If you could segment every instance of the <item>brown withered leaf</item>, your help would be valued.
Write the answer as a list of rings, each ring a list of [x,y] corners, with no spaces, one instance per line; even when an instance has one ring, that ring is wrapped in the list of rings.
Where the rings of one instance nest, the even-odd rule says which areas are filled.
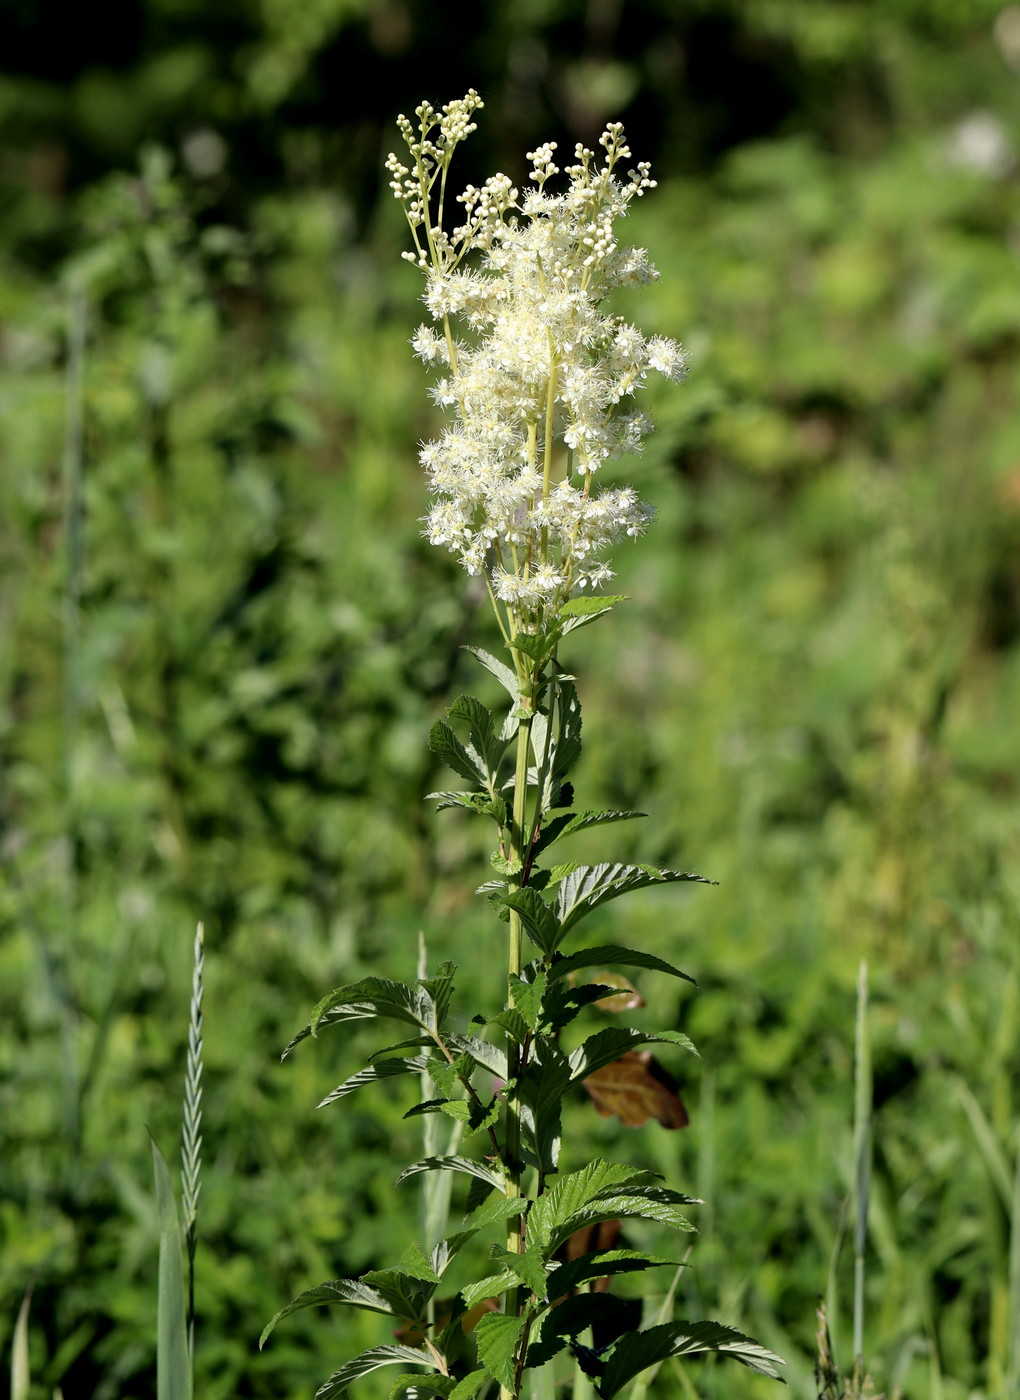
[[[627,1127],[640,1127],[651,1118],[667,1129],[677,1129],[687,1126],[689,1119],[675,1080],[650,1052],[642,1050],[628,1052],[619,1059],[589,1075],[584,1081],[584,1086],[600,1115],[604,1117],[615,1116]]]
[[[610,1013],[618,1013],[642,1007],[647,1003],[631,982],[621,974],[600,969],[589,980],[594,984],[619,988],[618,992],[599,999],[595,1004],[600,1010]]]

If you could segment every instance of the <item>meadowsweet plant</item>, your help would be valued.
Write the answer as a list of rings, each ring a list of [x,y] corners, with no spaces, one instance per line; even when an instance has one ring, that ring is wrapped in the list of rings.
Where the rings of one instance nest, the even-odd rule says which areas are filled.
[[[648,951],[584,938],[585,925],[596,909],[633,890],[703,877],[641,864],[561,861],[562,844],[588,830],[641,814],[576,809],[569,777],[581,751],[581,705],[560,653],[576,631],[609,612],[619,598],[598,592],[612,577],[609,548],[646,530],[652,512],[631,487],[597,487],[596,474],[605,462],[639,450],[651,424],[632,401],[650,371],[681,379],[685,360],[676,342],[643,334],[599,307],[613,287],[651,283],[657,276],[644,251],[618,244],[615,224],[653,184],[646,164],[633,166],[621,125],[607,127],[598,153],[578,145],[561,188],[553,143],[535,149],[525,192],[502,173],[449,199],[451,159],[483,103],[473,91],[437,111],[426,102],[399,123],[411,163],[389,156],[391,186],[407,215],[429,318],[413,337],[416,355],[439,371],[431,393],[449,417],[445,432],[420,452],[432,499],[424,530],[433,544],[456,553],[468,573],[484,578],[506,649],[504,658],[469,648],[507,694],[499,714],[472,696],[460,696],[432,729],[428,744],[465,786],[431,794],[440,808],[460,808],[493,825],[494,847],[480,915],[503,965],[490,1009],[458,1021],[453,1008],[455,965],[448,963],[411,985],[372,976],[332,991],[285,1053],[311,1033],[372,1017],[396,1021],[403,1036],[326,1096],[329,1104],[390,1075],[426,1075],[431,1094],[410,1112],[448,1115],[469,1150],[423,1157],[399,1177],[444,1171],[467,1179],[463,1210],[444,1239],[414,1243],[392,1267],[322,1284],[297,1298],[271,1322],[307,1304],[335,1303],[392,1317],[397,1340],[363,1352],[338,1367],[317,1394],[332,1398],[381,1365],[402,1367],[393,1394],[468,1399],[490,1389],[516,1400],[539,1370],[567,1350],[604,1400],[663,1359],[719,1351],[773,1378],[778,1358],[734,1329],[712,1322],[666,1322],[635,1331],[633,1306],[610,1291],[614,1278],[675,1262],[631,1247],[602,1247],[596,1226],[642,1218],[678,1232],[692,1229],[684,1211],[696,1202],[650,1172],[601,1160],[578,1162],[561,1145],[561,1103],[572,1090],[652,1041],[694,1049],[678,1031],[646,1032],[614,1025],[578,1037],[575,1020],[620,989],[619,967],[687,975]]]

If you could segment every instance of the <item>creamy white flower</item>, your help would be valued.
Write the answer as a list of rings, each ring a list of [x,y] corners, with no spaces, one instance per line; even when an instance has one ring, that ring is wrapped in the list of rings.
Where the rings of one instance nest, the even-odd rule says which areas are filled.
[[[426,272],[425,306],[438,328],[420,327],[412,342],[419,359],[445,368],[431,395],[454,415],[451,427],[438,441],[422,445],[421,460],[434,501],[424,531],[433,544],[453,550],[471,575],[490,567],[493,591],[523,626],[554,615],[572,593],[602,586],[613,574],[603,555],[614,542],[644,532],[653,515],[631,487],[594,491],[593,475],[606,460],[639,451],[651,424],[646,415],[620,407],[653,370],[678,380],[686,370],[682,349],[665,336],[647,339],[633,326],[600,310],[600,302],[615,286],[647,283],[658,277],[644,250],[619,246],[614,228],[633,200],[655,185],[644,162],[619,180],[616,164],[631,159],[620,124],[609,124],[601,139],[602,158],[578,144],[563,193],[553,194],[554,142],[530,152],[530,188],[521,194],[502,173],[458,195],[464,221],[449,233],[432,220],[431,202],[439,175],[445,182],[453,147],[470,132],[481,101],[474,92],[438,111],[424,103],[417,110],[418,125],[398,120],[412,157],[412,170],[390,155],[391,189],[404,206],[416,245],[408,257]],[[452,321],[468,327],[465,341],[453,340]]]

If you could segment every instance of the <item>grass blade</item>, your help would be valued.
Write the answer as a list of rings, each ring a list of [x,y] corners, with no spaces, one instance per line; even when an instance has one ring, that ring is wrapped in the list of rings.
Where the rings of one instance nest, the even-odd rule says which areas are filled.
[[[853,1351],[855,1364],[863,1359],[864,1281],[872,1164],[872,1120],[873,1094],[868,1015],[868,963],[862,959],[859,970],[857,993],[855,1053],[854,1174],[855,1265],[853,1319]]]
[[[30,1365],[28,1341],[28,1321],[32,1292],[31,1286],[21,1303],[14,1331],[12,1342],[11,1373],[11,1400],[28,1400],[30,1389]]]
[[[1018,1135],[1010,1218],[1010,1239],[1008,1285],[1008,1368],[1007,1391],[1009,1395],[1020,1395],[1020,1135]]]
[[[184,1257],[177,1208],[167,1164],[150,1132],[157,1201],[159,1232],[158,1298],[157,1307],[157,1400],[192,1400],[192,1375],[185,1314]]]

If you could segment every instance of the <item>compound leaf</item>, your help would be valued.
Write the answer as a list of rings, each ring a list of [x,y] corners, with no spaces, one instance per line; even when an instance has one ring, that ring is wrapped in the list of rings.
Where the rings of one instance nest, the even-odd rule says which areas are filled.
[[[260,1350],[279,1321],[290,1314],[307,1307],[322,1305],[344,1305],[393,1316],[415,1316],[393,1306],[390,1301],[378,1290],[357,1279],[341,1279],[325,1282],[299,1295],[277,1313],[265,1327],[259,1339]]]
[[[354,1357],[333,1373],[315,1393],[316,1400],[337,1400],[353,1382],[372,1371],[384,1366],[403,1363],[418,1364],[433,1370],[437,1369],[436,1363],[429,1354],[424,1351],[401,1345],[386,1345],[367,1350]]]
[[[590,1037],[569,1056],[572,1083],[578,1083],[594,1072],[614,1062],[627,1052],[641,1045],[651,1043],[670,1043],[679,1045],[693,1053],[697,1053],[690,1039],[684,1033],[667,1031],[652,1033],[628,1027],[608,1027]]]
[[[561,938],[580,920],[600,905],[625,893],[663,883],[687,882],[714,883],[704,877],[693,873],[679,872],[646,865],[629,865],[617,863],[604,863],[597,865],[579,865],[558,886],[557,914],[561,924],[560,933]]]
[[[603,945],[580,950],[570,955],[556,957],[549,970],[550,981],[558,980],[577,970],[595,966],[622,966],[639,967],[661,972],[694,983],[694,979],[664,960],[653,955],[617,945]]]
[[[621,1337],[608,1360],[597,1388],[602,1400],[609,1400],[641,1371],[670,1357],[679,1357],[711,1352],[732,1357],[760,1375],[781,1380],[775,1366],[784,1364],[781,1358],[735,1329],[712,1321],[667,1323]]]
[[[350,1077],[337,1087],[319,1103],[318,1107],[323,1107],[344,1097],[367,1084],[383,1079],[421,1071],[427,1066],[428,1060],[425,1055],[409,1057],[395,1057],[381,1060],[366,1067]]]

